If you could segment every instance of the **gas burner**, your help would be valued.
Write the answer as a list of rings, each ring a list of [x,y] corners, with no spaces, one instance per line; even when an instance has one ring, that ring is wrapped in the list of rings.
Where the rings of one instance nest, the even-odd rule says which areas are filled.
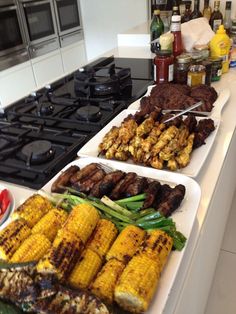
[[[25,162],[26,160],[28,167],[32,164],[40,164],[48,161],[52,159],[55,153],[55,151],[53,150],[51,142],[46,140],[36,140],[38,141],[33,141],[29,143],[22,147],[20,156]]]
[[[76,114],[77,118],[83,121],[87,121],[94,122],[99,121],[102,115],[100,110],[99,107],[87,105],[87,106],[80,107],[76,112]]]
[[[54,111],[54,105],[50,104],[52,103],[50,102],[44,101],[46,102],[38,103],[37,106],[37,115],[40,116],[47,116],[51,115]]]

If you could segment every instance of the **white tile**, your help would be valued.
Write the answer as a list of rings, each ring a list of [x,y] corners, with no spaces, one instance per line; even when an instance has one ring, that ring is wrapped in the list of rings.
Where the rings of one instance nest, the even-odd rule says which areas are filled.
[[[236,236],[236,192],[235,192],[231,208],[225,230],[224,238],[222,244],[222,249],[231,252],[236,253],[236,240],[235,242]]]
[[[205,314],[236,314],[236,288],[235,290],[236,282],[236,273],[235,269],[236,261],[236,254],[235,254],[221,250],[217,264],[215,275],[209,296]]]

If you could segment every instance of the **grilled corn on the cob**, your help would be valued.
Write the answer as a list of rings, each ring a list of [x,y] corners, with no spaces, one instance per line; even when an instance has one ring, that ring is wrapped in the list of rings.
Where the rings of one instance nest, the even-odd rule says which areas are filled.
[[[87,247],[95,252],[103,259],[110,248],[118,233],[118,231],[115,226],[111,221],[104,219],[100,219],[98,222],[96,227],[94,231],[87,244]]]
[[[130,261],[124,270],[121,276],[117,285],[116,285],[114,294],[115,300],[122,308],[131,312],[136,313],[145,312],[148,308],[149,305],[157,286],[159,280],[160,272],[160,265],[158,260],[155,261],[150,258],[144,254],[141,253],[134,256]]]
[[[19,219],[13,221],[7,225],[4,229],[0,231],[0,259],[7,260],[9,260],[24,240],[29,236],[31,231],[24,219]]]
[[[86,242],[91,235],[99,219],[99,214],[95,207],[92,206],[88,204],[79,204],[73,208],[63,228],[78,235],[83,242],[83,243],[87,243]]]
[[[66,274],[70,272],[79,256],[83,248],[83,244],[79,237],[72,233],[63,229],[59,230],[51,248],[49,250],[47,254],[38,262],[37,267],[37,271],[40,273],[51,273],[56,275],[59,280],[64,278]]]
[[[39,194],[35,194],[30,197],[20,206],[13,212],[13,219],[23,218],[27,223],[30,228],[32,228],[41,218],[44,215],[53,207],[49,200],[45,198]]]
[[[46,238],[46,236],[39,234],[35,234],[31,235],[24,241],[13,255],[11,259],[10,258],[10,262],[15,263],[24,262],[37,261],[44,256],[51,246],[51,242]]]
[[[125,267],[124,263],[119,261],[116,259],[110,259],[103,267],[92,284],[91,286],[91,290],[95,295],[109,304],[113,303],[114,296],[114,292],[116,284],[123,271]]]
[[[56,235],[58,230],[62,227],[62,225],[66,220],[68,216],[68,215],[65,211],[61,209],[54,208],[51,210],[39,220],[37,224],[33,227],[32,232],[32,234],[37,234],[35,233],[43,234],[52,242],[54,239]]]
[[[81,258],[77,263],[70,275],[68,281],[71,286],[75,288],[79,288],[84,289],[88,288],[93,279],[97,274],[102,264],[102,260],[97,253],[96,253],[89,249],[86,249],[83,253]]]
[[[173,240],[168,234],[161,230],[154,230],[148,234],[145,240],[142,244],[139,251],[150,257],[150,258],[154,260],[159,259],[160,263],[161,269],[162,270],[166,263],[168,257],[173,245]]]
[[[127,263],[132,257],[133,256],[143,240],[145,236],[145,231],[140,228],[133,225],[129,225],[120,233],[110,249],[107,254],[106,257],[107,260],[114,258],[118,259],[120,261]]]

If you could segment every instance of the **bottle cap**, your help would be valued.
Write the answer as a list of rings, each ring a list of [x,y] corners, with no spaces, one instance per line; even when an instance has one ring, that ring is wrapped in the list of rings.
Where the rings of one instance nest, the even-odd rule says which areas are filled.
[[[157,15],[161,14],[160,13],[160,11],[161,10],[158,9],[154,10],[154,14]]]
[[[181,20],[181,16],[179,15],[174,15],[171,17],[171,21],[174,22],[180,22]]]
[[[227,10],[231,10],[231,4],[232,2],[230,1],[226,1],[226,5],[225,9]]]
[[[160,50],[155,52],[157,56],[171,56],[172,55],[172,51],[170,50]]]
[[[224,25],[220,25],[216,33],[217,34],[225,34],[226,32],[225,28],[224,30]]]

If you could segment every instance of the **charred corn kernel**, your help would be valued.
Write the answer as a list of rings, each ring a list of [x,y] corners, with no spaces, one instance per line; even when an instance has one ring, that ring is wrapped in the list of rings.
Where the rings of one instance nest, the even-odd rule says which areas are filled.
[[[96,227],[94,231],[87,244],[87,247],[95,252],[103,259],[110,248],[116,237],[117,237],[118,231],[114,224],[110,221],[105,219],[100,219],[98,222]]]
[[[116,259],[110,259],[103,267],[90,287],[92,292],[99,298],[110,304],[113,302],[114,296],[114,292],[116,284],[123,271],[125,267],[124,263],[119,261]]]
[[[161,270],[160,269],[160,264],[158,260],[154,261],[147,256],[141,253],[134,256],[125,268],[120,278],[118,283],[115,288],[114,297],[116,302],[124,309],[134,313],[138,313],[145,312],[148,308],[148,307],[156,289],[159,279]]]
[[[61,209],[54,208],[51,210],[39,220],[39,222],[34,226],[32,230],[32,234],[37,234],[35,233],[43,234],[52,242],[54,239],[58,231],[62,226],[66,220],[68,216],[68,215],[65,211]]]
[[[38,194],[35,194],[30,197],[20,206],[13,212],[13,219],[23,218],[27,223],[30,228],[32,228],[41,218],[43,216],[53,207],[49,200]]]
[[[4,229],[0,231],[0,259],[7,260],[9,260],[11,257],[19,247],[24,240],[30,235],[31,231],[26,222],[22,219],[18,219],[13,221],[7,225]]]
[[[13,263],[26,262],[34,261],[37,261],[44,256],[51,246],[51,242],[46,238],[46,236],[39,234],[35,234],[31,235],[24,241],[13,255],[11,259],[9,260]]]
[[[83,253],[82,257],[81,258],[72,271],[69,277],[68,281],[71,286],[75,288],[79,288],[84,289],[88,288],[88,287],[94,278],[97,274],[102,264],[102,260],[97,253],[96,253],[89,249],[86,249]]]
[[[88,204],[79,204],[73,208],[63,228],[72,232],[79,236],[81,240],[85,243],[91,235],[99,219],[99,214],[95,207],[92,206]]]
[[[38,262],[37,267],[37,271],[40,273],[51,273],[56,275],[59,280],[63,279],[71,270],[73,268],[76,261],[78,259],[83,248],[83,244],[79,237],[77,237],[74,233],[61,229],[58,233],[54,241],[52,246],[49,250],[47,254]]]
[[[146,234],[145,231],[140,228],[133,225],[129,225],[119,234],[106,256],[107,261],[108,260],[112,258],[116,258],[120,261],[127,263],[132,257],[133,256],[143,240]]]
[[[173,244],[173,240],[168,234],[161,230],[154,230],[148,234],[141,246],[139,251],[142,252],[154,260],[159,259],[161,268],[161,271],[165,265],[172,248]]]

